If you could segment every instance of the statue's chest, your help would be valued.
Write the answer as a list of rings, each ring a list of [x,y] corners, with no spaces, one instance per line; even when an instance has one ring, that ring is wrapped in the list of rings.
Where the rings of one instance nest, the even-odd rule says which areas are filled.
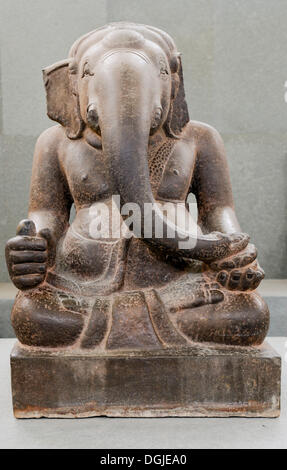
[[[164,143],[158,150],[150,152],[149,159],[149,164],[151,184],[155,199],[175,201],[180,201],[185,200],[189,190],[193,171],[194,161],[194,148],[190,144],[172,139],[167,139]]]
[[[75,146],[74,148],[70,148],[68,152],[66,152],[64,164],[65,168],[65,172],[70,191],[74,201],[81,205],[88,205],[110,196],[113,192],[112,184],[110,180],[109,166],[104,156],[103,152],[90,148],[86,146]]]
[[[109,161],[102,151],[98,151],[85,144],[82,145],[79,141],[71,143],[64,155],[62,161],[70,192],[75,202],[80,205],[88,205],[103,199],[107,198],[116,193],[113,183],[110,176]],[[158,199],[172,201],[184,201],[187,195],[190,185],[192,175],[194,158],[192,146],[182,141],[176,141],[173,139],[166,139],[164,143],[158,148],[149,152],[149,159],[150,179],[154,197]]]

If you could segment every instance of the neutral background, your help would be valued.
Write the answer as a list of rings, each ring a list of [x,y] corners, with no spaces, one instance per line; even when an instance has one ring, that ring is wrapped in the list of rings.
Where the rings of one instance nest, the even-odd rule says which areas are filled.
[[[70,46],[80,35],[111,21],[128,20],[157,26],[172,34],[183,57],[185,85],[191,118],[209,123],[218,129],[224,138],[228,155],[238,216],[243,229],[250,234],[260,253],[260,260],[269,278],[287,278],[287,184],[287,106],[284,100],[285,84],[287,77],[287,0],[52,0],[0,0],[1,41],[0,110],[0,281],[8,281],[3,254],[5,241],[14,234],[18,221],[26,216],[33,149],[37,136],[47,127],[53,124],[46,116],[45,99],[41,68],[66,57]]]

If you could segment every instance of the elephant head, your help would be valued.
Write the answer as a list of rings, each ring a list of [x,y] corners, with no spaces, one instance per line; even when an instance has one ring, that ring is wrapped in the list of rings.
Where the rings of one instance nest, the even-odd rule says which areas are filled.
[[[151,187],[148,163],[148,144],[151,135],[162,129],[168,136],[176,140],[189,120],[184,90],[181,60],[173,40],[161,30],[148,26],[125,23],[115,23],[88,33],[74,43],[67,59],[43,70],[47,95],[48,117],[64,125],[68,138],[75,139],[82,137],[85,128],[94,135],[95,141],[99,142],[111,165],[111,172],[122,203],[132,202],[137,203],[144,215],[144,203],[155,204],[155,216],[160,218],[165,230],[168,222],[155,202]],[[213,257],[214,247],[217,254],[224,255],[228,245],[226,237],[214,235],[195,237],[192,250],[184,250],[184,255],[200,259],[208,259]],[[178,242],[187,237],[192,240],[191,234],[183,233],[177,226],[174,239],[151,239],[146,242],[178,252]]]

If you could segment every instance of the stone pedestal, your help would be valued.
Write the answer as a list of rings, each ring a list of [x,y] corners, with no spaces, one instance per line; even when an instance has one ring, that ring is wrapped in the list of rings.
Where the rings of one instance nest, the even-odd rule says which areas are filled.
[[[277,417],[280,412],[280,390],[281,360],[279,355],[265,342],[262,346],[246,348],[240,347],[215,347],[204,345],[195,348],[145,352],[111,352],[103,354],[88,352],[63,351],[59,352],[31,351],[17,343],[11,354],[12,384],[14,415],[18,418],[49,417],[83,417],[94,416],[139,417],[188,416],[207,417],[226,417],[231,416],[254,417]]]

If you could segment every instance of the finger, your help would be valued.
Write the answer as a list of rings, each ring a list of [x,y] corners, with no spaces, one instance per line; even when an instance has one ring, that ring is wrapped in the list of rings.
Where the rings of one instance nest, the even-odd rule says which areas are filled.
[[[38,237],[26,237],[20,236],[12,239],[8,241],[8,246],[13,250],[17,250],[22,251],[26,250],[37,251],[45,251],[47,248],[47,242],[45,239]]]
[[[234,269],[236,266],[235,262],[233,258],[229,258],[231,259],[226,259],[223,261],[217,263],[217,269],[223,270],[227,270]]]
[[[21,220],[17,227],[16,231],[16,235],[27,236],[35,236],[36,234],[36,229],[35,224],[32,220],[28,219],[25,219]]]
[[[47,252],[45,251],[15,251],[11,250],[10,253],[9,257],[11,262],[15,264],[24,263],[42,263],[46,261],[47,259]]]
[[[38,285],[42,282],[44,281],[45,277],[44,275],[36,274],[33,274],[29,275],[25,275],[13,277],[13,282],[17,288],[21,289],[26,288],[30,288],[34,287]]]
[[[18,264],[13,264],[12,269],[13,274],[18,275],[39,274],[45,274],[46,270],[46,266],[45,264],[37,263],[22,263]]]
[[[227,235],[221,232],[217,231],[213,231],[207,234],[208,237],[213,237],[219,239],[219,240],[224,239],[229,236],[227,236]]]
[[[236,252],[242,251],[248,244],[250,239],[249,235],[244,233],[235,233],[230,235],[230,239],[231,243],[230,248],[231,252],[235,253]]]
[[[51,230],[47,228],[46,228],[39,231],[38,236],[39,236],[45,240],[47,244],[48,256],[48,265],[52,265],[55,257],[55,253],[56,245],[54,237],[52,234]]]
[[[257,257],[257,251],[256,247],[252,244],[249,244],[245,250],[242,253],[240,257],[241,261],[241,266],[245,266],[252,263]]]
[[[38,232],[38,236],[45,239],[48,243],[49,244],[52,240],[53,236],[52,238],[52,234],[50,230],[51,229],[46,228],[44,229],[43,229]]]
[[[235,256],[232,257],[235,267],[243,267],[254,262],[257,257],[257,251],[256,247],[252,244],[248,244],[247,247]]]
[[[224,269],[230,270],[236,268],[243,267],[254,262],[257,257],[257,251],[254,245],[250,244],[242,251],[235,256],[231,256],[222,260],[215,262],[210,265],[212,269],[219,271],[220,270],[226,270]]]
[[[235,265],[232,257],[228,258],[225,258],[222,260],[215,261],[210,264],[210,268],[215,271],[219,271],[227,269],[229,270],[235,268]]]

